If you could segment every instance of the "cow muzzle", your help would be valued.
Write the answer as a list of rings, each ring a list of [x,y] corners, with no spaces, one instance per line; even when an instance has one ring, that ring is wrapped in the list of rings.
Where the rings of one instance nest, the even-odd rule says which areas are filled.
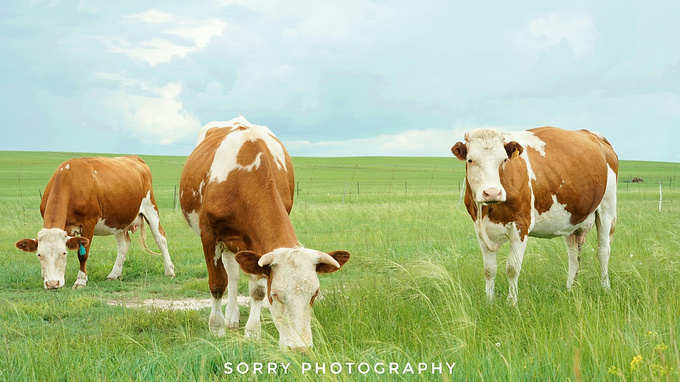
[[[58,289],[62,287],[63,285],[63,283],[59,280],[46,280],[44,283],[44,288],[49,290]]]
[[[505,201],[505,195],[502,189],[493,187],[483,190],[482,195],[482,201],[485,203],[499,203]]]

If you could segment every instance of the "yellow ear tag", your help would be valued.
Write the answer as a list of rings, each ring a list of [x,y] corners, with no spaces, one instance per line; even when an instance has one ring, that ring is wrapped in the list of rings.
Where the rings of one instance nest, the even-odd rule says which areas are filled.
[[[512,154],[511,153],[511,158],[509,159],[516,159],[519,155],[519,150],[514,150]]]

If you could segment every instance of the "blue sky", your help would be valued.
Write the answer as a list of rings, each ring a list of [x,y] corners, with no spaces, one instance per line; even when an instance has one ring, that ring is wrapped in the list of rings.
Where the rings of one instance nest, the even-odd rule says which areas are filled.
[[[672,1],[390,1],[263,1],[259,0],[157,1],[34,0],[4,2],[0,14],[0,111],[3,135],[0,150],[22,150],[184,155],[191,153],[201,126],[213,120],[228,120],[242,114],[252,123],[269,126],[294,156],[351,156],[360,155],[451,156],[449,149],[468,130],[478,127],[495,127],[506,132],[547,125],[600,131],[611,141],[621,159],[680,161],[680,2]]]

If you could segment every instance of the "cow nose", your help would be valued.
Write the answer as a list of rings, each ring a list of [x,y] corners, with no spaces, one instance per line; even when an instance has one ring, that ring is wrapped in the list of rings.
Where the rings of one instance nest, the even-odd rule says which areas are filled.
[[[489,188],[483,191],[483,198],[484,202],[501,202],[502,200],[502,190],[498,188]]]
[[[48,289],[56,289],[60,288],[60,281],[58,280],[48,280],[50,281],[45,281],[45,288]]]

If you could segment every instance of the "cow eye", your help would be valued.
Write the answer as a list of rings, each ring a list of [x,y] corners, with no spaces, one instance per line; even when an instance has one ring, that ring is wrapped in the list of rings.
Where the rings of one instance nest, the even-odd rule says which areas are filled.
[[[319,290],[317,290],[315,294],[312,297],[310,301],[310,306],[313,306],[314,302],[317,297],[319,293]]]
[[[469,163],[472,163],[473,162],[472,159],[467,159],[468,164]]]
[[[67,254],[67,252],[65,252],[64,251],[63,256],[66,256]]]
[[[272,299],[279,300],[279,295],[275,292],[271,292],[270,295]]]
[[[40,258],[43,256],[39,253],[37,253],[37,256]]]
[[[506,158],[505,157],[504,162],[507,162],[509,160]]]

